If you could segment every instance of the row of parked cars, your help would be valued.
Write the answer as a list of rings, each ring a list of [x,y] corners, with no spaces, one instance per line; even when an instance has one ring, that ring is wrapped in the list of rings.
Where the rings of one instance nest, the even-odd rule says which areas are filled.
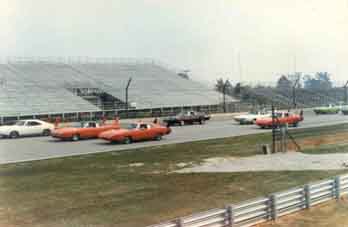
[[[193,111],[189,111],[187,112],[182,112],[175,116],[162,119],[160,124],[159,119],[155,119],[153,123],[138,122],[129,124],[125,127],[121,127],[120,121],[116,118],[112,123],[106,124],[105,121],[97,122],[96,121],[82,122],[78,125],[73,126],[59,127],[59,121],[53,124],[40,120],[35,119],[27,120],[19,120],[14,124],[0,127],[0,137],[16,138],[23,136],[39,135],[46,136],[52,135],[51,136],[58,139],[76,141],[83,139],[99,138],[111,142],[120,142],[128,144],[134,141],[149,140],[161,140],[163,136],[170,134],[171,130],[170,126],[178,125],[182,126],[188,124],[204,124],[206,120],[210,120],[210,116],[205,114]]]

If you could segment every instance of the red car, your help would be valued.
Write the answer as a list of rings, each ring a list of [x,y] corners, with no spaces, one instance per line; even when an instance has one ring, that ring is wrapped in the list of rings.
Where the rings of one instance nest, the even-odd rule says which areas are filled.
[[[145,123],[137,123],[135,124],[130,124],[128,128],[126,129],[115,130],[111,130],[104,132],[99,135],[99,138],[102,139],[112,142],[121,142],[125,144],[128,144],[134,141],[153,140],[161,140],[163,136],[169,134],[172,130],[168,127],[153,123],[149,124]]]
[[[290,126],[297,127],[299,123],[300,122],[304,120],[303,115],[301,114],[294,114],[279,112],[281,113],[276,113],[275,125],[278,127],[278,126],[283,124],[287,124]],[[261,128],[272,128],[273,121],[272,117],[268,117],[266,118],[261,118],[256,120],[256,125],[257,125]]]
[[[98,135],[103,132],[114,129],[120,129],[120,125],[118,121],[116,120],[111,124],[104,124],[100,125],[96,122],[89,122],[83,123],[85,124],[80,127],[68,127],[55,129],[51,134],[52,137],[57,138],[64,140],[68,140],[69,139],[75,141],[82,139],[98,138]]]

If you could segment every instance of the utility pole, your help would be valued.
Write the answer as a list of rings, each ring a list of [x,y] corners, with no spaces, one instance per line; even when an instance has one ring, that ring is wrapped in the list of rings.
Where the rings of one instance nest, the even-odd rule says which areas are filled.
[[[347,105],[348,105],[348,92],[347,94],[348,90],[347,92],[348,88],[348,81],[347,81],[343,88],[344,88],[344,104]]]
[[[225,114],[226,112],[226,91],[227,81],[225,81],[223,85],[223,90],[222,88],[223,96],[223,110]]]
[[[125,88],[126,101],[125,99],[126,103],[126,116],[128,119],[128,105],[129,107],[128,102],[128,92],[130,84],[132,80],[132,77],[130,77],[127,83],[126,90]]]
[[[293,108],[295,109],[297,108],[296,97],[296,88],[298,85],[300,78],[297,78],[292,88],[293,103]]]
[[[239,51],[238,54],[238,65],[240,80],[241,83],[243,80],[242,66],[241,61],[241,55]]]
[[[276,118],[275,114],[275,110],[274,105],[272,100],[272,153],[276,153],[276,121],[275,123]]]

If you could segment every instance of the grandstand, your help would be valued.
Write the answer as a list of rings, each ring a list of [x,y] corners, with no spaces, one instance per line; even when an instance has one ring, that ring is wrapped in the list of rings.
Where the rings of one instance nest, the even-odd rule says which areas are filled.
[[[95,60],[85,61],[58,61],[39,59],[34,60],[30,59],[16,60],[0,64],[0,117],[7,117],[29,115],[56,114],[80,112],[96,112],[108,109],[126,109],[125,90],[128,79],[132,76],[132,81],[129,92],[128,108],[145,109],[173,107],[203,106],[216,105],[220,103],[221,95],[205,86],[197,82],[179,77],[176,73],[152,61],[135,61],[123,62],[111,60],[100,62]],[[91,93],[84,93],[80,91],[94,91]],[[228,101],[236,101],[231,99]]]

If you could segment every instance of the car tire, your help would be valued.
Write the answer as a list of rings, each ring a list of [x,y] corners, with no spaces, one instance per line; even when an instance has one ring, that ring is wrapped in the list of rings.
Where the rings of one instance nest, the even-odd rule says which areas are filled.
[[[51,132],[51,130],[49,129],[45,129],[44,131],[43,129],[42,135],[45,136],[50,136]]]
[[[205,120],[203,119],[202,118],[199,122],[199,124],[202,124],[200,125],[205,124]]]
[[[123,144],[131,144],[132,142],[132,141],[131,137],[125,137],[123,141]]]
[[[80,135],[78,134],[74,134],[72,137],[72,141],[76,141],[80,140]]]
[[[185,124],[186,123],[182,120],[181,122],[180,120],[180,126],[184,126]]]
[[[162,135],[160,133],[159,135],[157,135],[153,138],[157,141],[163,140],[162,139]]]
[[[293,123],[292,127],[293,126],[294,127],[298,127],[298,123]]]
[[[12,131],[11,133],[10,131],[9,138],[14,139],[18,138],[19,137],[19,133],[16,131]]]

